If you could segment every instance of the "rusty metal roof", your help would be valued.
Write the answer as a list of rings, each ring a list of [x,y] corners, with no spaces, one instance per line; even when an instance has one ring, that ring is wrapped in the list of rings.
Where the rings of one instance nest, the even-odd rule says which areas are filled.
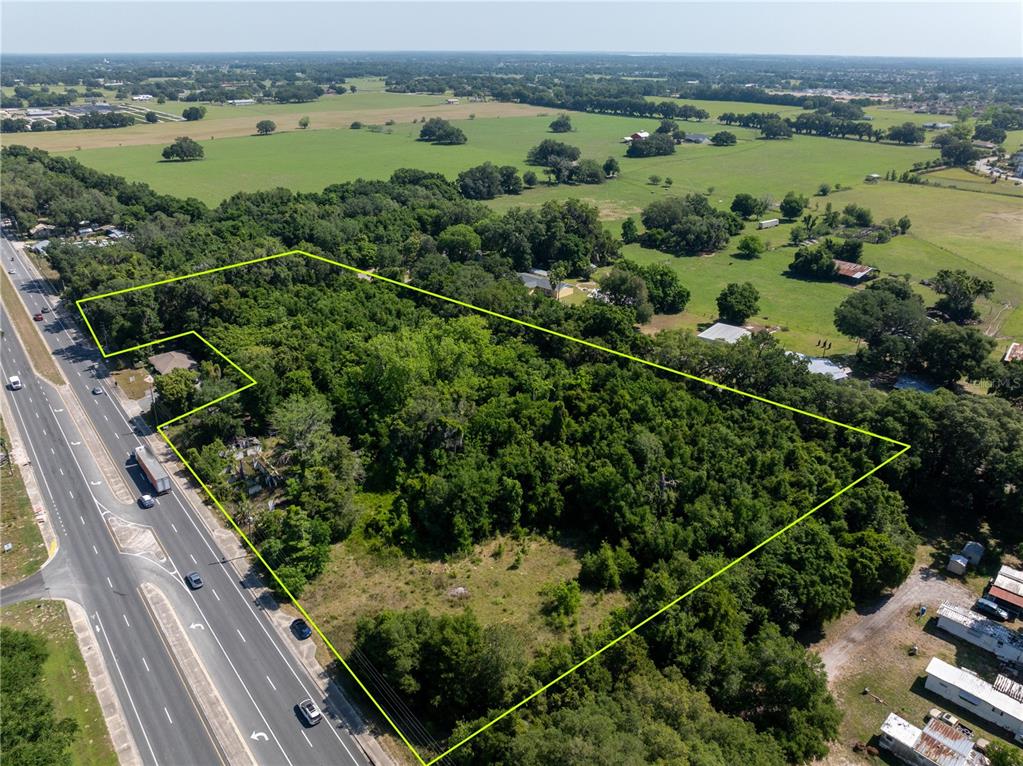
[[[967,766],[972,761],[970,757],[973,750],[973,741],[967,734],[958,728],[937,719],[931,719],[925,727],[919,740],[914,748],[916,752],[931,760],[938,766]]]

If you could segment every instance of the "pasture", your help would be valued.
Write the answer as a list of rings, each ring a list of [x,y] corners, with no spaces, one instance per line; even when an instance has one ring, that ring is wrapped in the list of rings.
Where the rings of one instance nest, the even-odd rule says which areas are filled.
[[[420,127],[410,120],[436,112],[416,108],[404,116],[387,108],[373,112],[374,123],[397,119],[390,133],[348,130],[352,115],[345,116],[343,130],[290,130],[270,135],[199,141],[205,146],[205,161],[179,164],[160,162],[160,145],[105,148],[70,153],[85,164],[103,171],[147,182],[161,192],[196,197],[213,204],[233,193],[284,186],[295,190],[316,191],[330,184],[360,178],[387,178],[396,168],[411,167],[440,172],[451,178],[466,168],[487,161],[526,170],[525,157],[530,147],[551,136],[581,148],[582,156],[603,162],[609,155],[620,159],[622,175],[610,183],[594,186],[540,187],[519,197],[495,199],[495,209],[571,196],[591,200],[608,211],[608,218],[622,218],[637,211],[664,191],[647,183],[651,174],[674,179],[671,191],[706,191],[711,185],[722,199],[743,190],[780,196],[792,188],[811,194],[821,182],[852,185],[869,173],[908,169],[915,162],[932,157],[934,150],[855,141],[797,136],[789,141],[763,141],[751,130],[733,128],[740,141],[733,147],[682,144],[672,156],[628,159],[620,137],[636,130],[655,130],[658,121],[601,115],[572,114],[575,132],[554,136],[546,130],[554,114],[547,111],[530,116],[486,112],[522,105],[485,103],[451,107],[472,107],[479,118],[455,121],[470,139],[462,146],[434,146],[415,141]],[[710,123],[682,124],[688,131],[714,133],[718,127]],[[165,130],[183,132],[185,124],[164,125]],[[250,118],[244,127],[251,133],[256,121]]]
[[[961,268],[996,282],[996,295],[979,303],[985,329],[1002,339],[1023,337],[1023,280],[1018,277],[1023,206],[1008,184],[992,185],[964,171],[942,171],[935,180],[960,188],[889,183],[864,184],[867,173],[900,172],[937,155],[931,148],[801,136],[786,141],[765,141],[750,129],[729,128],[739,139],[734,147],[682,144],[673,156],[627,159],[621,137],[636,130],[655,130],[658,120],[572,113],[574,132],[554,136],[546,128],[557,112],[515,104],[482,103],[445,105],[442,97],[383,93],[379,81],[367,80],[356,94],[325,98],[313,104],[213,108],[202,123],[143,126],[116,131],[120,135],[159,129],[175,134],[213,130],[244,130],[245,135],[202,140],[207,159],[192,163],[160,162],[160,148],[147,131],[144,143],[70,152],[88,166],[150,184],[159,191],[215,204],[235,192],[284,187],[299,191],[317,191],[328,185],[358,178],[385,178],[400,167],[414,167],[454,177],[463,169],[488,161],[525,170],[528,149],[548,137],[578,146],[586,159],[618,158],[621,176],[598,186],[550,186],[543,182],[520,195],[500,197],[487,203],[497,211],[575,197],[596,205],[610,227],[640,212],[650,201],[682,193],[705,193],[714,205],[725,208],[739,191],[780,199],[790,189],[812,196],[822,182],[843,188],[827,197],[811,197],[811,207],[822,208],[829,201],[839,209],[852,201],[872,208],[876,220],[908,214],[914,223],[909,235],[880,246],[867,245],[864,260],[887,273],[910,274],[915,281],[932,276],[941,268]],[[716,296],[727,282],[751,280],[761,292],[761,313],[752,322],[781,328],[779,338],[794,351],[813,352],[819,339],[831,339],[834,353],[854,351],[853,342],[835,336],[833,310],[852,288],[840,284],[807,282],[784,276],[793,251],[787,246],[788,225],[763,234],[774,249],[755,262],[734,257],[734,242],[720,253],[700,258],[677,258],[631,245],[624,252],[641,263],[665,262],[678,271],[694,296],[685,316],[657,318],[657,327],[694,326],[716,318]],[[469,138],[467,145],[435,146],[416,141],[420,126],[410,120],[432,115],[450,116]],[[931,121],[937,118],[873,106],[875,125]],[[765,111],[765,105],[722,102],[694,102],[716,115],[724,111]],[[251,136],[256,119],[265,117],[277,120],[280,131],[270,136]],[[721,127],[713,121],[680,123],[684,130],[712,134]],[[347,129],[354,118],[376,126],[395,119],[383,132]],[[294,125],[307,112],[313,127],[303,132]],[[672,187],[648,182],[651,175],[672,179]],[[936,297],[928,288],[918,287],[930,304]]]

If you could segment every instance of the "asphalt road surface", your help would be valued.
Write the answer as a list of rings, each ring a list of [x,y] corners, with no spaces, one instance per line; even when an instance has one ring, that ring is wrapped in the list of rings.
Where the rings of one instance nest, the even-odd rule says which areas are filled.
[[[368,764],[365,756],[286,643],[271,625],[264,607],[226,561],[202,515],[175,491],[159,496],[153,509],[123,504],[111,493],[92,455],[106,449],[138,496],[152,491],[130,454],[148,431],[144,423],[131,422],[114,397],[107,395],[112,382],[92,366],[100,360],[99,352],[56,304],[56,299],[29,261],[5,240],[0,240],[0,258],[32,313],[49,306],[41,330],[69,386],[93,424],[101,443],[89,443],[78,431],[53,386],[33,375],[24,351],[13,332],[6,332],[0,350],[2,376],[19,375],[25,387],[17,393],[6,389],[60,541],[58,556],[36,575],[0,593],[5,602],[40,596],[66,597],[81,603],[89,614],[141,756],[146,763],[194,765],[226,762],[226,756],[181,676],[137,589],[143,581],[157,585],[166,595],[225,704],[224,714],[232,717],[258,763],[291,766]],[[121,553],[108,530],[110,519],[150,527],[162,546],[168,559]],[[297,714],[297,702],[310,696],[324,709],[325,721],[312,728],[304,726]],[[182,577],[198,570],[206,583],[200,591],[187,588]],[[5,328],[12,329],[7,316],[2,317]],[[4,310],[23,310],[18,304]],[[98,385],[104,393],[91,394]]]

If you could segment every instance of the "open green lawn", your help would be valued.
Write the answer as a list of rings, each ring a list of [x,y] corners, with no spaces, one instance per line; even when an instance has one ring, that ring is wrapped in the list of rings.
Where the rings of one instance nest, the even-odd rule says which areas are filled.
[[[0,622],[7,627],[37,634],[45,638],[49,655],[43,667],[43,686],[54,704],[57,719],[69,717],[77,722],[78,730],[71,752],[71,765],[76,766],[116,766],[118,762],[107,731],[106,725],[64,604],[59,601],[28,601],[2,608],[0,612]]]
[[[456,121],[470,139],[463,146],[433,146],[415,141],[419,127],[408,122],[396,124],[390,134],[342,129],[284,133],[266,137],[249,136],[204,142],[206,160],[182,164],[160,163],[159,146],[130,146],[82,150],[73,154],[79,161],[101,170],[150,183],[159,191],[216,202],[237,191],[283,187],[309,191],[358,177],[385,178],[398,167],[414,167],[441,172],[452,178],[465,168],[487,161],[525,168],[525,157],[530,147],[553,135],[546,131],[553,114],[528,117],[502,117]],[[860,182],[867,173],[908,169],[914,162],[932,158],[934,150],[805,137],[775,142],[759,140],[753,130],[733,129],[741,141],[734,147],[720,148],[707,145],[681,145],[674,156],[639,159],[626,159],[621,137],[636,130],[654,130],[658,121],[574,113],[575,132],[557,137],[582,149],[583,155],[601,161],[613,155],[622,163],[622,176],[613,183],[588,187],[539,188],[523,196],[496,200],[495,208],[570,196],[592,199],[605,207],[620,208],[623,213],[634,212],[662,192],[646,184],[649,174],[673,177],[673,191],[702,191],[713,185],[720,198],[751,189],[780,196],[791,188],[810,193],[822,182],[849,184]],[[391,94],[366,93],[357,98],[392,98]],[[693,129],[713,132],[715,125],[703,124]]]
[[[1023,275],[1019,234],[1023,227],[1023,205],[1016,199],[932,187],[890,183],[861,186],[810,201],[821,208],[828,201],[840,208],[853,201],[871,208],[877,218],[909,215],[914,224],[909,233],[882,245],[866,245],[863,261],[888,274],[909,275],[914,282],[934,276],[939,269],[963,269],[994,282],[997,289],[991,299],[978,301],[984,329],[994,323],[1000,342],[996,353],[1004,352],[1010,338],[1023,338]],[[749,224],[745,233],[757,233],[773,248],[761,258],[750,261],[734,256],[734,245],[715,254],[702,257],[675,257],[634,245],[625,246],[624,255],[643,264],[662,262],[676,270],[693,295],[686,313],[697,319],[681,325],[712,321],[717,315],[715,299],[727,282],[751,281],[761,293],[761,313],[751,319],[753,323],[784,328],[776,335],[788,349],[815,354],[819,338],[831,339],[833,354],[854,351],[856,343],[837,335],[833,325],[833,309],[854,289],[838,283],[823,283],[792,279],[784,274],[795,250],[786,245],[790,223],[759,233]],[[938,297],[931,289],[916,285],[928,305]]]
[[[872,208],[876,219],[908,214],[914,223],[910,233],[883,246],[867,246],[866,261],[887,273],[911,274],[914,280],[933,276],[939,268],[961,268],[996,281],[996,295],[978,305],[988,326],[1004,339],[1023,337],[1023,279],[1019,278],[1023,205],[1015,196],[897,183],[863,184],[868,173],[900,172],[937,155],[935,149],[799,136],[787,141],[764,141],[752,130],[730,128],[740,139],[735,147],[682,144],[671,157],[628,159],[620,137],[635,130],[654,130],[658,121],[573,113],[574,132],[555,137],[581,148],[583,156],[603,161],[608,156],[618,157],[622,170],[620,178],[595,186],[539,186],[520,195],[497,198],[488,204],[498,210],[576,197],[596,205],[611,227],[656,199],[687,192],[707,193],[712,203],[725,208],[736,193],[768,194],[779,200],[789,189],[811,195],[822,182],[845,187],[827,198],[813,197],[811,205],[860,203]],[[487,161],[526,169],[525,156],[530,147],[553,135],[546,131],[555,111],[535,116],[498,116],[456,122],[470,138],[463,146],[433,146],[415,141],[419,125],[399,121],[389,133],[336,129],[285,132],[266,137],[246,136],[204,142],[207,158],[200,163],[160,163],[158,146],[129,146],[78,151],[73,155],[88,166],[151,183],[157,190],[214,203],[237,191],[281,187],[310,191],[353,178],[385,178],[400,166],[438,171],[453,179],[462,169]],[[761,314],[752,321],[784,328],[778,337],[792,349],[813,353],[820,338],[832,339],[833,353],[853,351],[853,342],[836,337],[832,321],[834,307],[850,292],[848,286],[797,281],[782,274],[793,256],[791,248],[776,249],[753,263],[731,257],[729,249],[710,257],[681,259],[631,246],[625,252],[641,262],[665,261],[678,270],[693,293],[689,317],[679,320],[688,327],[716,317],[715,297],[727,282],[749,279],[762,291]],[[938,118],[875,107],[875,122],[928,121]],[[762,105],[695,101],[716,116],[723,111],[762,110]],[[360,91],[350,102],[424,97]],[[779,248],[787,241],[788,227],[782,226],[764,236]],[[712,123],[682,123],[686,130],[712,133],[719,127]],[[653,174],[674,181],[670,189],[648,183]],[[922,286],[929,303],[936,297]]]

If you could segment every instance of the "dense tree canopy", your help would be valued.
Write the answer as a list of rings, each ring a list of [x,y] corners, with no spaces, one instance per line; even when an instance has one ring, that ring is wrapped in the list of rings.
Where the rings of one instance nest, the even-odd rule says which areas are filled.
[[[428,558],[457,554],[504,531],[577,540],[583,574],[543,591],[549,617],[568,633],[569,641],[523,657],[521,636],[462,611],[439,616],[416,610],[385,610],[360,620],[355,645],[439,736],[458,738],[566,670],[891,454],[887,445],[779,408],[764,407],[594,349],[307,259],[289,257],[88,304],[90,321],[112,349],[196,327],[254,377],[258,384],[188,419],[174,436],[294,594],[328,566],[332,545],[356,530],[374,545]],[[575,200],[497,214],[462,195],[458,184],[423,170],[398,170],[388,181],[355,181],[307,194],[278,190],[236,195],[211,209],[86,169],[72,159],[11,147],[3,151],[4,212],[20,221],[61,211],[62,220],[88,205],[132,230],[131,241],[87,252],[54,243],[47,256],[64,281],[66,300],[299,247],[492,311],[906,441],[911,451],[560,683],[452,755],[461,764],[628,763],[687,758],[708,764],[802,762],[824,755],[839,721],[821,666],[793,637],[900,582],[916,540],[906,519],[944,514],[955,523],[985,523],[1010,538],[1023,516],[1017,482],[1023,460],[1023,414],[1000,397],[884,391],[815,375],[764,332],[730,345],[704,343],[683,330],[646,336],[635,331],[640,297],[660,312],[684,307],[690,295],[669,267],[630,264],[592,206]],[[931,344],[961,348],[952,359],[936,359],[924,342],[931,332],[922,302],[907,282],[882,278],[851,294],[835,313],[841,332],[866,340],[869,352],[904,364],[972,366],[985,342],[953,325]],[[642,224],[681,252],[691,252],[693,227],[705,226],[727,238],[739,219],[693,196],[658,201],[644,211]],[[610,301],[571,306],[527,291],[514,272],[546,267],[553,275],[588,276],[594,266],[611,266]],[[262,436],[281,482],[276,506],[250,501],[224,446],[240,435]],[[162,384],[165,404],[210,402],[237,387],[232,369],[220,369],[199,349],[198,386],[178,375]],[[587,634],[570,626],[577,588],[624,589],[625,608]],[[366,491],[389,500],[370,507],[359,501]]]

